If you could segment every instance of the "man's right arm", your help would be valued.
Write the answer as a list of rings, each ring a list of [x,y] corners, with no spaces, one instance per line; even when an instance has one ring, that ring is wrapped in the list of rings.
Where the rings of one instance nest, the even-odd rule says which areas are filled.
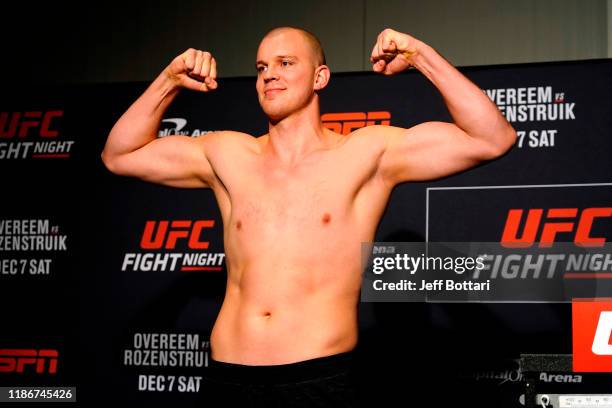
[[[206,155],[206,149],[213,145],[218,135],[214,133],[208,134],[195,138],[187,136],[174,135],[161,138],[157,137],[161,121],[167,108],[182,88],[186,88],[205,92],[216,89],[216,63],[210,53],[190,49],[177,57],[172,62],[153,82],[147,89],[129,108],[114,125],[108,137],[101,157],[106,167],[115,174],[140,178],[146,181],[175,187],[190,188],[208,187],[215,175]]]

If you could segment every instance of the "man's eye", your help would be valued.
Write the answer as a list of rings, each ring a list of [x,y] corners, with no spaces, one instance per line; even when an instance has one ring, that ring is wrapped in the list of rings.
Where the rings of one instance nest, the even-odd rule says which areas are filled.
[[[291,62],[286,60],[284,61],[282,61],[282,65],[284,66],[288,66],[291,65]]]
[[[261,66],[260,66],[258,67],[257,68],[257,72],[261,72],[263,71],[265,67]]]

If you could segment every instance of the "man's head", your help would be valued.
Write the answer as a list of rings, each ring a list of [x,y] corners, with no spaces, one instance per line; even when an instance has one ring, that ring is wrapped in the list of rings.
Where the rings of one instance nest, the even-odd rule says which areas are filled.
[[[292,27],[279,27],[268,32],[262,40],[258,48],[256,65],[257,71],[257,87],[259,101],[264,111],[272,121],[277,121],[313,103],[318,103],[316,92],[324,88],[329,80],[329,70],[325,63],[325,57],[319,40],[311,33],[303,29]]]

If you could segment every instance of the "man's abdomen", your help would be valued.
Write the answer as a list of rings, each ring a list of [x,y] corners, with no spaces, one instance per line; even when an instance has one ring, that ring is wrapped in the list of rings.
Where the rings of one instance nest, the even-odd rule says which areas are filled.
[[[263,279],[257,274],[244,271],[241,280],[248,283],[241,285],[234,285],[230,276],[224,302],[211,335],[212,359],[219,361],[250,365],[262,365],[285,364],[339,353],[351,350],[355,347],[357,340],[357,308],[358,282],[356,291],[354,279],[359,280],[358,276],[351,279],[352,283],[340,282],[348,277],[336,276],[336,281],[328,284],[323,283],[319,288],[312,290],[290,276]]]

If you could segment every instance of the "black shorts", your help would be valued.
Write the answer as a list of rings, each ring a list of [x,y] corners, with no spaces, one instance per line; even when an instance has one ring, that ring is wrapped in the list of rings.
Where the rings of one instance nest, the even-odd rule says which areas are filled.
[[[204,376],[200,392],[201,406],[208,407],[224,406],[249,407],[264,407],[268,408],[279,407],[358,407],[359,401],[353,367],[354,363],[354,351],[287,364],[260,366],[242,365],[211,360]]]

